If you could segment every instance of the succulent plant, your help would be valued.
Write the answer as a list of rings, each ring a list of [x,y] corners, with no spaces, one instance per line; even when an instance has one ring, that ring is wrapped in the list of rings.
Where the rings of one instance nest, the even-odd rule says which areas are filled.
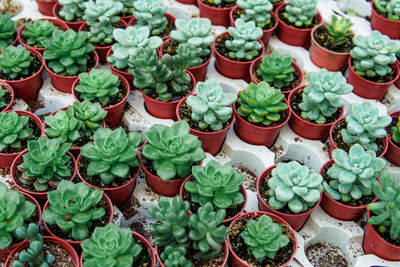
[[[56,190],[47,193],[49,205],[47,209],[43,211],[43,220],[50,225],[56,224],[63,232],[71,233],[73,240],[83,240],[89,237],[89,230],[92,224],[92,221],[98,220],[105,215],[105,209],[98,206],[103,197],[103,191],[88,186],[82,182],[74,184],[73,182],[66,180],[62,180],[59,184]]]
[[[90,59],[90,53],[94,50],[94,46],[87,42],[87,33],[83,31],[78,33],[71,29],[64,31],[57,29],[53,31],[52,37],[42,41],[42,45],[46,48],[43,55],[48,67],[57,74],[67,76],[74,76],[82,72],[86,72],[88,69],[87,65]]]
[[[257,261],[262,262],[266,258],[274,259],[278,250],[288,245],[290,240],[283,232],[282,228],[279,224],[274,222],[269,216],[263,214],[256,220],[252,219],[247,222],[247,229],[241,233],[241,238],[242,236],[244,242],[248,247],[249,252],[255,257]]]
[[[21,32],[22,36],[26,38],[26,44],[30,45],[31,46],[43,47],[42,42],[42,41],[46,39],[51,38],[53,31],[58,28],[50,21],[48,20],[35,20],[37,21],[26,23],[25,25],[25,29]]]
[[[295,161],[292,161],[288,163],[279,162],[271,173],[271,177],[268,181],[268,194],[269,198],[268,205],[273,209],[277,210],[281,209],[287,205],[291,212],[296,213],[301,213],[307,211],[309,208],[314,206],[320,199],[323,188],[322,184],[323,180],[322,176],[318,174],[313,170]]]
[[[73,103],[74,116],[79,120],[83,122],[82,123],[80,130],[81,135],[86,136],[91,136],[99,128],[103,127],[102,122],[107,115],[107,110],[102,109],[101,105],[97,102],[93,103],[88,100],[84,100],[82,103],[76,102]]]
[[[12,18],[11,14],[0,14],[0,50],[1,50],[12,44],[15,38],[16,33],[16,29],[14,27],[15,23],[12,19]]]
[[[357,74],[361,76],[373,77],[380,76],[384,76],[393,71],[389,65],[396,62],[396,54],[394,54],[400,50],[400,44],[392,40],[387,36],[382,34],[378,31],[374,30],[367,36],[356,35],[353,39],[353,43],[355,46],[350,52],[353,62],[354,69]]]
[[[240,18],[235,20],[235,27],[229,27],[228,30],[229,34],[234,40],[226,40],[225,43],[226,48],[229,50],[228,56],[233,59],[248,60],[248,61],[253,59],[261,54],[262,44],[258,40],[263,36],[262,28],[256,26],[255,22],[253,21],[246,22]]]
[[[19,76],[25,77],[25,76],[29,75],[29,70],[34,58],[29,50],[22,46],[14,47],[16,46],[8,46],[2,50],[2,52],[0,55],[0,71],[9,76],[11,80],[15,79]]]
[[[272,17],[270,13],[272,11],[273,7],[270,0],[237,0],[236,3],[238,7],[243,9],[244,11],[245,12],[240,15],[240,18],[244,20],[245,22],[250,21],[254,21],[258,27],[259,27],[263,28],[271,23],[271,17]]]
[[[67,110],[59,110],[53,115],[45,116],[45,120],[46,126],[45,131],[47,136],[51,138],[59,138],[61,142],[69,142],[73,143],[77,141],[77,140],[81,138],[80,129],[82,126],[82,121],[78,120],[74,115],[74,110],[72,107],[68,107]]]
[[[183,246],[175,246],[167,245],[161,255],[161,259],[165,267],[194,267],[194,264],[189,260],[185,257],[186,253],[186,248]]]
[[[372,185],[372,189],[374,193],[379,199],[379,200],[373,203],[368,204],[367,208],[376,216],[369,217],[368,223],[372,225],[379,225],[379,231],[384,233],[390,230],[390,235],[391,239],[396,240],[400,239],[400,183],[395,183],[394,177],[390,176],[386,168],[381,172],[380,179],[382,188],[377,180]]]
[[[343,107],[345,104],[341,96],[352,92],[353,86],[343,82],[343,77],[341,72],[330,72],[325,69],[321,69],[317,72],[310,72],[308,77],[309,81],[309,85],[304,88],[302,94],[302,101],[299,105],[299,107],[302,111],[300,116],[304,119],[314,121],[319,124],[323,124],[326,123],[326,118],[330,117],[337,112],[338,108]]]
[[[90,239],[84,240],[81,244],[82,250],[85,252],[82,254],[83,260],[83,266],[87,267],[106,266],[113,266],[117,267],[128,266],[132,266],[132,265],[143,250],[143,248],[140,244],[136,243],[132,235],[130,228],[120,228],[112,223],[104,227],[96,227]]]
[[[7,186],[4,183],[0,182],[0,245],[0,249],[4,249],[10,246],[13,242],[15,231],[32,217],[36,210],[36,205],[32,202],[25,200],[24,195],[15,190],[9,190]]]
[[[135,9],[134,8],[134,1],[130,0],[114,0],[115,2],[119,2],[123,4],[123,9],[122,7],[121,14],[123,14],[124,16],[128,16],[132,15]]]
[[[333,15],[331,19],[331,25],[326,22],[323,23],[326,29],[328,34],[327,36],[330,41],[333,45],[338,46],[344,44],[353,33],[350,29],[350,28],[353,24],[350,19],[343,17],[339,19],[338,18],[337,16]]]
[[[36,190],[40,192],[48,190],[49,186],[57,185],[59,182],[65,178],[71,177],[72,173],[70,168],[71,164],[71,159],[67,154],[71,147],[71,143],[63,143],[58,139],[50,139],[44,136],[42,136],[35,140],[28,141],[28,152],[23,155],[23,163],[18,166],[19,169],[23,171],[22,177],[20,178],[20,182],[27,185],[33,185]]]
[[[151,35],[158,35],[162,34],[166,27],[168,23],[167,19],[164,15],[168,7],[164,4],[162,0],[138,0],[134,2],[134,6],[135,10],[133,14],[137,21],[135,25],[142,26],[146,26],[150,28]]]
[[[268,56],[263,56],[257,72],[262,78],[266,82],[272,86],[280,89],[289,86],[294,79],[293,73],[295,72],[295,68],[291,65],[293,61],[291,55],[281,54],[275,51],[274,51]]]
[[[266,82],[262,82],[258,84],[249,83],[251,84],[244,90],[239,92],[238,102],[241,106],[236,110],[241,117],[245,117],[250,123],[260,123],[267,126],[271,124],[280,120],[280,116],[279,112],[288,109],[288,105],[283,102],[284,96],[279,90],[269,86]]]
[[[340,200],[344,202],[348,202],[352,199],[358,200],[363,196],[371,195],[372,191],[371,188],[371,184],[376,181],[379,174],[385,166],[385,162],[382,158],[377,158],[373,151],[365,151],[360,144],[354,144],[350,149],[349,153],[347,153],[343,150],[339,149],[334,149],[332,152],[332,156],[334,163],[327,171],[328,176],[333,179],[328,183],[326,182],[322,183],[327,194],[336,200]]]
[[[400,125],[399,120],[400,122],[400,116],[398,119],[398,123],[397,121],[396,126],[391,128],[392,132],[392,139],[396,144],[400,144]]]
[[[6,95],[8,91],[9,90],[4,89],[4,88],[0,83],[0,110],[2,110],[8,106],[9,105],[9,101],[6,99]],[[1,152],[1,148],[0,150]]]
[[[387,18],[391,20],[398,21],[400,20],[400,1],[398,0],[374,0],[374,6],[377,10],[386,15]]]
[[[392,118],[387,115],[379,116],[379,112],[378,109],[373,107],[371,103],[367,102],[360,103],[362,104],[354,103],[351,106],[351,113],[345,118],[347,125],[346,129],[341,129],[341,135],[344,142],[348,144],[352,144],[359,143],[364,149],[368,150],[377,151],[378,149],[378,145],[374,143],[376,139],[385,137],[387,133],[385,129],[391,122]]]
[[[287,0],[288,4],[285,7],[285,11],[282,16],[287,19],[291,24],[298,28],[310,26],[312,23],[314,17],[316,16],[317,12],[315,9],[318,3],[318,0]]]
[[[85,2],[87,1],[77,0],[58,0],[58,4],[62,7],[61,8],[59,12],[59,15],[67,21],[73,21],[77,18],[82,18],[84,13],[85,7]]]
[[[205,129],[210,126],[212,130],[217,131],[221,130],[224,123],[230,120],[232,116],[232,109],[230,106],[237,100],[237,95],[233,93],[224,93],[223,90],[218,81],[209,78],[206,82],[197,82],[195,92],[198,95],[191,95],[187,98],[186,103],[191,109],[191,117],[194,121],[198,121],[200,129]]]
[[[0,113],[0,152],[5,150],[9,146],[13,148],[21,148],[21,140],[29,140],[33,138],[33,130],[28,127],[29,120],[29,116],[20,116],[14,111],[7,113]]]
[[[88,33],[88,38],[91,43],[95,43],[97,44],[103,41],[107,45],[113,43],[113,32],[114,28],[113,23],[117,23],[120,19],[119,14],[123,8],[123,4],[117,1],[109,0],[90,0],[85,3],[85,9],[84,13],[83,18],[90,27],[90,31]]]

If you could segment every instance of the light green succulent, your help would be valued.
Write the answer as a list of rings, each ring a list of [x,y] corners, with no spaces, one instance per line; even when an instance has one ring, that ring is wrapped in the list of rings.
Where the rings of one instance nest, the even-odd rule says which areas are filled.
[[[185,257],[187,252],[185,246],[175,246],[167,245],[161,255],[161,260],[165,267],[194,267],[194,264],[189,260]]]
[[[368,150],[377,151],[379,146],[375,143],[376,139],[385,137],[387,133],[385,127],[391,123],[392,119],[391,117],[387,115],[379,116],[379,112],[378,109],[373,107],[371,103],[367,102],[360,103],[362,104],[354,103],[351,106],[351,113],[345,118],[347,125],[346,129],[341,129],[341,134],[343,141],[347,144],[352,144],[359,143],[364,149]]]
[[[34,137],[32,128],[28,127],[29,120],[29,116],[20,116],[14,111],[7,113],[0,113],[0,152],[5,150],[8,146],[15,149],[21,148],[21,141],[25,140],[25,141],[33,139]]]
[[[77,102],[73,103],[74,116],[79,120],[83,122],[80,128],[80,134],[83,136],[92,136],[95,131],[99,128],[103,127],[103,121],[107,115],[107,111],[102,108],[99,102],[92,103],[88,100],[86,100],[81,103]]]
[[[298,106],[302,110],[301,117],[306,120],[314,121],[319,124],[323,124],[326,123],[326,119],[330,117],[337,112],[338,108],[343,107],[345,103],[341,96],[349,93],[353,90],[353,86],[343,82],[343,77],[341,72],[330,72],[325,69],[321,69],[317,72],[311,72],[308,77],[309,81],[309,85],[304,88],[302,94],[302,101]]]
[[[74,115],[74,110],[72,107],[68,107],[67,110],[59,110],[53,115],[45,116],[45,120],[46,126],[45,131],[47,136],[51,138],[59,138],[61,142],[69,142],[74,143],[82,137],[80,133],[80,129],[82,126],[82,121],[78,120]]]
[[[256,26],[255,22],[253,21],[246,22],[240,18],[235,20],[235,27],[229,27],[228,30],[229,34],[234,40],[226,40],[225,43],[226,48],[229,50],[228,56],[233,59],[246,60],[248,61],[253,59],[261,54],[262,44],[258,40],[263,36],[262,28]]]
[[[248,21],[254,21],[258,27],[259,27],[263,28],[271,23],[271,19],[272,15],[269,13],[272,11],[273,7],[270,0],[237,0],[236,3],[238,7],[243,9],[244,11],[245,12],[240,15],[240,18],[247,22]]]
[[[387,18],[391,20],[398,21],[400,20],[400,0],[374,0],[374,6],[376,9],[377,10],[386,15]]]
[[[135,10],[133,14],[137,21],[135,25],[142,26],[146,26],[150,28],[151,35],[158,35],[162,34],[166,27],[168,23],[167,19],[164,15],[168,7],[163,2],[163,0],[138,0],[134,2],[134,6]]]
[[[353,43],[355,47],[351,49],[350,54],[353,60],[354,71],[361,76],[373,77],[380,76],[384,76],[393,71],[389,64],[395,63],[397,59],[395,53],[400,50],[400,44],[392,40],[387,36],[382,34],[378,31],[374,30],[367,36],[356,35],[353,39]]]
[[[58,4],[62,7],[61,8],[59,12],[60,17],[66,20],[67,21],[73,21],[77,19],[78,18],[82,18],[84,13],[85,7],[85,2],[87,1],[77,0],[58,0]]]
[[[396,126],[395,126],[391,128],[392,132],[392,139],[396,144],[400,144],[400,118],[398,118],[398,122],[397,122]]]
[[[134,8],[134,1],[130,0],[114,0],[115,2],[119,2],[123,4],[123,7],[121,11],[121,15],[123,14],[125,16],[131,16],[133,13],[135,9]]]
[[[275,51],[274,51],[268,56],[263,56],[257,72],[262,78],[265,81],[273,87],[281,89],[289,86],[294,79],[294,75],[295,69],[292,65],[293,60],[291,56],[285,54],[281,54]]]
[[[317,13],[316,8],[318,1],[316,0],[287,0],[288,4],[285,7],[285,11],[283,15],[290,23],[296,27],[302,27],[306,26],[306,27],[311,25],[313,20]]]
[[[0,50],[1,50],[12,44],[15,39],[16,31],[14,27],[15,23],[12,19],[12,18],[11,14],[0,14]]]
[[[29,50],[22,46],[15,47],[10,45],[2,50],[2,52],[0,55],[0,72],[7,74],[10,78],[10,80],[13,80],[20,76],[24,77],[30,74],[29,73],[30,67],[33,62],[34,58]]]
[[[8,106],[9,105],[9,101],[6,98],[6,96],[9,91],[5,89],[3,85],[0,84],[0,110],[2,110]]]
[[[327,36],[330,41],[333,45],[338,46],[344,44],[353,33],[350,29],[350,28],[353,24],[349,18],[343,17],[339,19],[338,18],[337,16],[333,15],[331,21],[331,25],[326,22],[323,23],[326,29],[328,34]]]
[[[306,211],[317,203],[320,199],[323,188],[322,184],[323,180],[322,176],[318,174],[313,170],[295,161],[292,161],[288,163],[279,162],[271,173],[271,177],[268,181],[268,195],[269,199],[268,204],[271,208],[277,210],[281,209],[287,205],[291,212],[296,213],[301,213]]]
[[[22,36],[26,38],[26,44],[37,47],[43,47],[42,42],[42,41],[51,37],[53,32],[53,31],[58,28],[50,21],[46,20],[35,20],[37,21],[26,23],[25,25],[25,29],[21,32]]]
[[[332,180],[328,183],[324,181],[323,185],[326,193],[334,199],[343,201],[344,202],[348,202],[352,199],[358,200],[363,196],[367,196],[372,194],[371,184],[376,181],[379,174],[385,166],[385,162],[382,158],[377,158],[373,151],[365,151],[360,144],[354,144],[350,149],[349,153],[347,153],[343,150],[339,149],[334,149],[332,152],[332,159],[334,160],[334,164],[328,169],[327,174]]]

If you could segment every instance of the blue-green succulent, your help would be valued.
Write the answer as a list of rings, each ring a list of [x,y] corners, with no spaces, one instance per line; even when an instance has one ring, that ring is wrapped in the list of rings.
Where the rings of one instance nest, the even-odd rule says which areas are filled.
[[[270,0],[237,0],[236,2],[237,6],[243,9],[244,11],[245,12],[240,15],[240,18],[247,22],[248,21],[254,21],[258,27],[259,27],[263,28],[271,23],[271,19],[272,15],[270,14],[271,10],[272,12],[273,6]]]
[[[311,25],[313,20],[317,13],[316,9],[315,9],[318,3],[318,0],[287,0],[288,4],[284,7],[285,11],[283,15],[291,24],[297,27],[302,27]]]

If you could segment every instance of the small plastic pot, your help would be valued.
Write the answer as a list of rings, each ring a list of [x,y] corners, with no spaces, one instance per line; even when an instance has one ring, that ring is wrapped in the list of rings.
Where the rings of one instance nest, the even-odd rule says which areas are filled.
[[[324,141],[327,137],[332,126],[334,122],[322,124],[312,123],[305,120],[296,114],[292,108],[291,103],[295,95],[301,93],[305,86],[305,85],[299,88],[292,90],[290,94],[288,99],[291,116],[289,123],[290,128],[298,135],[304,138],[314,140],[319,140]],[[340,112],[339,119],[343,116],[343,108],[339,108]]]
[[[167,18],[167,20],[173,21],[171,22],[175,23],[176,17],[171,14],[167,12],[165,12],[163,16]],[[128,22],[128,26],[134,26],[136,24],[136,20],[138,20],[133,16],[131,20]],[[165,40],[170,37],[168,36],[164,36],[166,37],[160,37],[164,40]]]
[[[272,3],[273,7],[273,11],[275,11],[278,7],[284,3],[284,0],[280,0],[280,1],[276,3]]]
[[[398,88],[400,88],[400,78],[395,81],[395,86]],[[400,63],[398,59],[396,63],[398,66],[400,70]]]
[[[218,8],[207,5],[202,2],[202,0],[197,0],[197,5],[199,9],[201,19],[202,18],[208,18],[211,22],[214,25],[218,25],[225,26],[225,27],[229,26],[229,15],[230,11],[234,8],[234,6],[226,8]]]
[[[396,21],[388,19],[378,14],[375,9],[374,5],[374,1],[372,1],[371,4],[371,27],[373,30],[377,30],[381,32],[382,34],[386,35],[392,39],[399,39],[400,37],[400,21]]]
[[[107,55],[106,60],[106,62],[113,73],[116,73],[122,76],[127,80],[129,84],[130,90],[138,90],[136,89],[138,88],[134,87],[133,82],[134,78],[132,73],[126,72],[124,72],[112,66],[112,65],[107,59],[113,52],[112,49],[109,49]]]
[[[40,13],[46,16],[53,16],[53,10],[54,6],[59,2],[56,0],[52,1],[40,0],[35,0],[38,6],[38,9]]]
[[[231,223],[229,227],[230,231],[237,221],[244,219],[251,218],[255,216],[259,217],[265,214],[266,215],[270,217],[275,222],[281,224],[285,224],[290,230],[292,237],[293,242],[294,240],[293,252],[290,259],[284,264],[279,266],[279,267],[283,267],[288,266],[288,265],[294,258],[296,254],[297,250],[297,241],[296,234],[290,224],[280,217],[272,213],[263,211],[255,211],[251,212],[248,212],[243,214],[237,218],[233,221]],[[230,266],[241,267],[252,267],[253,265],[248,264],[248,263],[237,256],[232,247],[230,241],[229,235],[228,233],[227,240],[230,253],[229,262]]]
[[[385,158],[389,161],[397,166],[400,166],[400,147],[389,137],[389,133],[385,138],[386,138],[388,145],[387,151],[385,154]],[[400,113],[400,111],[396,111],[389,114],[392,118],[396,118],[399,117]]]
[[[8,154],[4,153],[0,153],[0,168],[6,168],[10,167],[15,159],[22,153],[26,152],[28,150],[26,149],[22,151],[21,152]],[[41,135],[44,135],[44,127],[39,117],[38,117],[32,113],[26,111],[20,110],[14,110],[17,114],[21,116],[27,116],[39,127],[41,131]],[[13,111],[13,110],[8,110],[7,113]]]
[[[175,0],[178,2],[184,4],[197,5],[197,1],[195,0]]]
[[[74,21],[67,21],[58,16],[58,13],[61,8],[61,4],[60,6],[57,0],[57,3],[53,6],[52,15],[54,17],[57,19],[62,21],[66,23],[70,29],[73,29],[74,31],[78,31],[80,27],[85,22],[84,20],[76,22]]]
[[[14,96],[14,92],[11,86],[5,82],[1,81],[0,82],[0,86],[4,88],[3,89],[8,91],[11,97],[11,99],[9,103],[1,112],[6,112],[4,111],[12,110],[13,108]],[[1,159],[0,161],[1,163]]]
[[[257,180],[257,191],[258,205],[260,210],[275,214],[276,215],[285,220],[295,231],[299,231],[305,223],[308,218],[310,215],[320,203],[321,202],[322,194],[318,202],[309,210],[305,212],[297,214],[287,214],[273,209],[261,198],[260,191],[260,187],[262,182],[264,182],[265,178],[276,166],[277,165],[273,165],[265,170],[259,177]]]
[[[52,71],[47,65],[48,64],[44,64],[47,71],[52,81],[52,83],[56,90],[60,91],[61,92],[71,94],[72,87],[74,83],[78,78],[78,75],[74,76],[67,76],[59,75]],[[93,68],[97,67],[99,62],[99,58],[95,50],[91,54],[92,58],[94,58],[95,64]]]
[[[276,16],[279,22],[279,24],[276,32],[279,39],[283,42],[290,45],[297,46],[301,46],[307,49],[310,45],[312,28],[305,29],[299,28],[294,27],[287,24],[279,18],[279,11],[287,5],[283,4],[278,6],[276,10]],[[316,16],[319,22],[322,23],[322,17],[318,11]]]

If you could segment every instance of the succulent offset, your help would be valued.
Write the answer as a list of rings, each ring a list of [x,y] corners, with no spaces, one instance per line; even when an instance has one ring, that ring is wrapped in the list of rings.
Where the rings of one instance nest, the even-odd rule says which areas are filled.
[[[338,18],[337,16],[333,15],[331,21],[331,25],[326,22],[323,23],[326,29],[328,34],[327,36],[330,41],[333,45],[338,46],[344,44],[353,33],[350,29],[350,28],[353,24],[350,19],[343,17],[339,19]]]
[[[133,14],[136,19],[136,25],[141,26],[146,26],[150,28],[151,35],[158,35],[162,34],[166,27],[168,23],[167,19],[164,15],[168,7],[164,4],[162,0],[138,0],[133,3],[135,10]]]
[[[317,12],[315,9],[318,3],[318,0],[287,0],[288,4],[284,7],[285,11],[282,16],[287,19],[290,23],[296,27],[306,27],[312,25],[313,19],[317,14]]]
[[[73,103],[74,116],[79,120],[83,122],[82,123],[80,130],[81,135],[86,136],[91,136],[99,128],[103,127],[103,121],[107,115],[107,111],[101,108],[101,104],[97,102],[93,103],[88,100],[84,100],[82,103],[76,102]]]
[[[10,80],[14,80],[19,76],[24,78],[31,73],[29,73],[30,67],[33,62],[34,58],[29,50],[22,46],[15,47],[10,45],[2,50],[2,52],[0,55],[0,72],[7,74],[10,78]]]
[[[33,129],[28,127],[29,120],[29,116],[20,116],[14,111],[12,111],[8,113],[0,113],[0,152],[4,151],[8,147],[15,148],[21,148],[21,140],[29,140],[33,138]]]
[[[270,24],[271,22],[271,17],[272,17],[270,13],[272,11],[273,7],[270,0],[237,0],[236,3],[238,7],[243,9],[244,11],[245,12],[240,15],[240,18],[247,22],[248,21],[253,21],[255,22],[257,26],[262,28]]]
[[[289,86],[294,79],[294,75],[295,69],[292,65],[293,60],[291,56],[285,54],[281,54],[275,51],[274,51],[268,56],[263,56],[257,72],[262,78],[266,82],[273,87],[281,89],[281,88]]]
[[[176,246],[168,245],[161,254],[160,256],[163,263],[165,267],[194,267],[194,264],[189,260],[185,257],[187,252],[185,246]]]
[[[384,14],[387,18],[391,20],[398,21],[400,20],[400,1],[398,0],[374,0],[374,8]]]
[[[15,23],[12,19],[12,18],[11,14],[0,14],[0,50],[1,50],[12,44],[15,39],[16,31],[14,27]]]
[[[61,17],[67,21],[73,21],[77,19],[78,18],[82,18],[84,13],[85,7],[85,2],[87,1],[77,0],[58,0],[58,3],[61,7],[59,14]]]
[[[57,28],[51,21],[47,20],[35,20],[37,21],[26,23],[25,25],[25,29],[21,32],[22,36],[26,38],[26,41],[25,41],[27,45],[39,47],[43,47],[42,42],[42,41],[51,37],[53,32]]]
[[[400,144],[400,125],[399,121],[397,121],[396,126],[395,126],[391,128],[392,132],[392,136],[391,136],[393,141],[397,144]],[[399,116],[398,119],[399,120]]]
[[[53,115],[45,116],[45,120],[46,126],[45,131],[47,136],[51,138],[59,138],[61,142],[69,142],[73,143],[81,138],[80,129],[82,126],[82,121],[78,120],[74,115],[74,110],[72,107],[68,107],[67,110],[59,110]]]

